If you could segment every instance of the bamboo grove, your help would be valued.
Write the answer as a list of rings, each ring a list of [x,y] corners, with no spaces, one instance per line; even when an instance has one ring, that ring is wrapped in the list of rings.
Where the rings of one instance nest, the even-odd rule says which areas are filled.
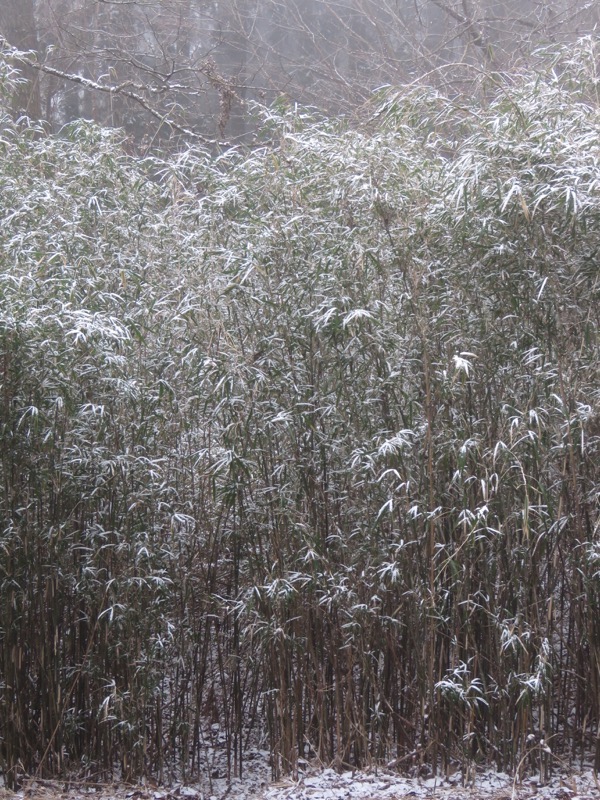
[[[166,160],[131,158],[120,135],[81,121],[51,137],[42,127],[2,114],[0,153],[0,769],[9,788],[25,775],[193,779],[205,770],[207,749],[217,729],[232,773],[241,773],[251,737],[268,741],[274,775],[296,771],[300,756],[341,767],[384,763],[444,770],[457,761],[467,773],[483,762],[513,771],[578,762],[600,742],[600,351],[600,127],[598,45],[587,38],[573,52],[544,53],[538,70],[483,78],[474,97],[449,99],[425,87],[381,90],[361,130],[290,108],[256,109],[263,121],[255,147],[216,155],[192,148]],[[5,108],[17,76],[3,68]]]

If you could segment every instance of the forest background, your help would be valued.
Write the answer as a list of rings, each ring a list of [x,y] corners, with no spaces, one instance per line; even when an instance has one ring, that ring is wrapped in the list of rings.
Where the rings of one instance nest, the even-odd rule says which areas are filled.
[[[515,771],[600,758],[599,288],[600,85],[596,3],[357,2],[36,2],[7,0],[0,9],[3,39],[1,148],[0,399],[0,770],[9,789],[28,775],[187,779],[204,771],[209,747],[225,747],[229,774],[242,774],[249,741],[261,737],[270,751],[273,774],[296,773],[299,759],[314,758],[340,768],[380,763],[435,772],[487,763]]]

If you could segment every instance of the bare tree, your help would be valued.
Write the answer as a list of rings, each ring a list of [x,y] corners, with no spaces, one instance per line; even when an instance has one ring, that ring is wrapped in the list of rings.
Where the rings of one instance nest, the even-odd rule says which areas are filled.
[[[56,126],[76,117],[89,117],[107,125],[124,126],[136,140],[150,144],[174,135],[197,136],[208,142],[235,142],[247,134],[247,100],[270,102],[283,93],[291,100],[321,108],[328,113],[352,114],[383,84],[405,85],[423,76],[453,93],[468,89],[481,70],[501,73],[528,59],[538,45],[572,41],[595,28],[600,19],[597,3],[574,0],[550,0],[542,4],[533,0],[207,0],[49,0],[42,4],[9,0],[0,14],[0,30],[11,46],[38,54],[20,61],[29,76],[39,74],[27,96],[18,100],[29,113],[46,116]]]

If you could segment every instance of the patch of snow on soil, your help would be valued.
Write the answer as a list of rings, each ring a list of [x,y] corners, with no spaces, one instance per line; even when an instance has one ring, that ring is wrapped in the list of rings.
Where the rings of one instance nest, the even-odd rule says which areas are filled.
[[[436,800],[528,800],[600,800],[600,786],[591,771],[581,774],[553,778],[547,786],[539,786],[537,778],[525,779],[519,784],[507,775],[490,771],[478,773],[470,786],[463,786],[460,775],[453,775],[449,779],[435,778],[409,778],[383,770],[369,773],[349,772],[339,774],[330,769],[326,769],[321,772],[309,775],[296,782],[284,782],[272,785],[261,795],[261,800],[407,800],[411,799]]]
[[[539,778],[529,777],[519,783],[507,775],[492,771],[477,772],[469,786],[464,786],[460,774],[456,773],[448,779],[409,777],[384,769],[362,772],[347,771],[339,773],[330,768],[319,770],[310,768],[296,781],[285,779],[276,783],[268,783],[268,762],[260,758],[260,763],[247,764],[246,778],[227,782],[225,777],[190,785],[176,784],[170,787],[106,785],[73,784],[45,781],[30,781],[18,792],[14,794],[0,788],[0,800],[81,800],[87,796],[90,800],[534,800],[600,800],[600,784],[591,770],[554,776],[547,785],[540,785]]]

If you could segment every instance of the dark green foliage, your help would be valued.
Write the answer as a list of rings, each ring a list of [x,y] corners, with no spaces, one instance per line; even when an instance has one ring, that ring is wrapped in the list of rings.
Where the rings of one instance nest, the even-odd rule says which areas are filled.
[[[523,764],[534,733],[563,754],[589,748],[600,717],[599,371],[600,123],[595,47],[586,39],[569,61],[562,53],[548,79],[529,74],[497,84],[485,103],[450,101],[432,92],[382,97],[371,132],[344,131],[336,124],[291,114],[265,115],[264,134],[277,142],[250,155],[231,151],[217,160],[191,150],[168,163],[133,161],[114,136],[82,122],[56,137],[4,120],[0,145],[0,371],[2,382],[0,409],[0,759],[9,786],[25,773],[106,775],[118,765],[126,778],[201,770],[208,726],[217,721],[225,732],[231,768],[241,772],[247,726],[268,730],[275,774],[296,769],[298,755],[311,754],[338,765],[414,759],[444,767],[458,757],[466,769],[486,759],[513,771]]]

